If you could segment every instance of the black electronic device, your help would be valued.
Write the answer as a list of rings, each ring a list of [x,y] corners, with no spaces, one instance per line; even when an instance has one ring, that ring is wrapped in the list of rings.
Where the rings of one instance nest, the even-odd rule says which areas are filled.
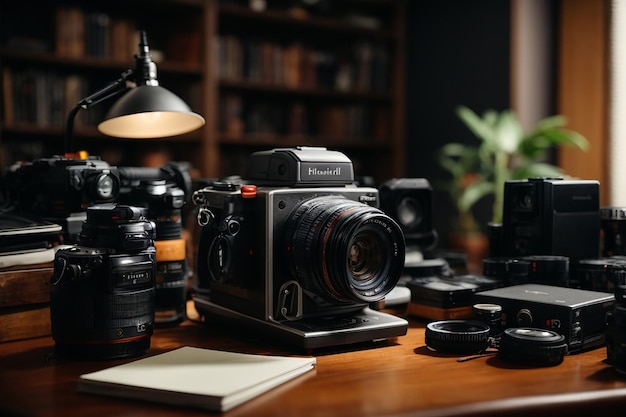
[[[432,212],[432,187],[426,178],[395,178],[384,182],[379,186],[380,202],[380,208],[400,225],[405,237],[407,248],[423,251],[432,249],[438,241],[437,234],[433,227]]]
[[[599,182],[594,180],[569,180],[549,178],[532,178],[527,180],[510,180],[505,183],[502,234],[503,256],[556,255],[568,257],[572,263],[581,259],[595,258],[599,255],[600,212],[599,201]]]
[[[8,194],[7,198],[15,207],[17,211],[29,216],[37,216],[62,226],[65,236],[65,243],[75,243],[83,222],[86,218],[85,209],[91,205],[112,203],[116,201],[120,190],[120,181],[117,167],[113,167],[98,157],[92,156],[85,159],[77,159],[58,156],[50,158],[41,158],[25,163],[15,163],[6,174],[4,186]]]
[[[556,332],[564,336],[570,352],[576,352],[591,348],[600,346],[605,343],[606,317],[607,313],[612,310],[615,303],[614,294],[539,284],[523,284],[478,292],[473,295],[474,303],[490,303],[500,305],[503,310],[504,323],[506,328],[529,327],[544,329]]]
[[[193,192],[193,203],[198,206],[198,221],[202,228],[197,257],[198,291],[194,298],[196,307],[205,316],[232,320],[236,325],[247,326],[306,349],[377,340],[406,334],[408,323],[405,319],[369,309],[370,304],[381,300],[394,289],[401,276],[405,258],[405,243],[402,231],[395,221],[378,208],[378,189],[354,186],[351,161],[339,152],[307,147],[290,149],[281,149],[251,154],[248,179],[240,181],[217,181],[211,186]]]
[[[406,282],[406,286],[411,292],[411,298],[406,312],[411,315],[431,319],[441,320],[454,319],[466,319],[472,317],[473,296],[476,292],[501,287],[501,281],[493,278],[470,274],[460,274],[462,275],[416,277]]]

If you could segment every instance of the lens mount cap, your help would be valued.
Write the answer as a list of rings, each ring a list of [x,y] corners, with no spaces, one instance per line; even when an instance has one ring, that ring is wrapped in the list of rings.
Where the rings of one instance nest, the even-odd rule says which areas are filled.
[[[458,354],[464,355],[481,353],[488,348],[489,326],[479,321],[471,320],[444,320],[429,323],[426,327],[425,332],[425,341],[428,348],[434,351],[438,351],[443,353]]]
[[[549,330],[527,327],[505,329],[500,344],[500,357],[506,362],[517,364],[536,366],[552,366],[560,364],[563,360],[563,358],[568,352],[568,347],[564,336]]]

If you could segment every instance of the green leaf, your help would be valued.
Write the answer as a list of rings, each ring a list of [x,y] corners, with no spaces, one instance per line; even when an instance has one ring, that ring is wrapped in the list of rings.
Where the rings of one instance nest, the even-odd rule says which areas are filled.
[[[532,132],[544,131],[550,129],[561,128],[567,124],[567,120],[564,116],[560,115],[553,115],[555,116],[550,116],[543,119],[537,122],[535,126],[533,127]]]
[[[473,111],[467,107],[463,106],[457,107],[457,114],[459,117],[474,134],[480,139],[484,141],[493,141],[493,129],[490,123],[482,119]],[[488,120],[492,117],[488,116],[484,118]]]
[[[552,129],[545,132],[546,136],[555,144],[559,144],[570,145],[574,146],[586,151],[589,147],[589,143],[587,139],[581,134],[577,132],[571,130],[565,129]]]
[[[459,210],[464,211],[468,210],[478,201],[485,196],[493,192],[494,188],[493,183],[484,181],[479,181],[468,186],[459,198],[458,205]]]
[[[451,173],[453,177],[459,177],[465,173],[474,171],[477,167],[478,157],[477,148],[458,143],[448,143],[442,147],[437,155],[438,161],[441,167]]]
[[[515,114],[511,111],[503,111],[500,116],[495,126],[494,139],[493,146],[494,150],[509,154],[513,154],[518,148],[523,136],[523,130]]]

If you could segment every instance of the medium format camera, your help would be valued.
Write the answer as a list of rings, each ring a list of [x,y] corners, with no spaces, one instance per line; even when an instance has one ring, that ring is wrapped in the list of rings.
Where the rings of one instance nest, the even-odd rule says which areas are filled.
[[[27,163],[19,163],[12,166],[6,176],[7,199],[13,203],[18,211],[34,215],[61,225],[66,236],[66,243],[75,243],[85,217],[85,209],[91,205],[115,202],[118,196],[120,184],[117,168],[96,157],[85,159],[76,159],[57,156],[50,158],[36,159]]]
[[[154,243],[155,225],[143,217],[139,208],[129,206],[108,204],[91,206],[86,212],[87,217],[79,234],[77,245],[59,249],[55,255],[50,304],[52,328],[52,335],[55,341],[55,353],[61,356],[95,359],[103,359],[134,356],[142,353],[149,348],[155,318],[155,282],[156,264]]]
[[[380,300],[394,288],[400,278],[404,264],[405,244],[403,233],[397,223],[378,208],[378,189],[353,186],[352,163],[344,154],[322,148],[281,148],[252,154],[249,163],[249,175],[246,181],[219,181],[194,193],[193,200],[199,207],[198,218],[202,231],[198,249],[198,293],[194,299],[197,309],[209,317],[215,315],[232,319],[241,324],[260,329],[306,349],[383,339],[405,334],[408,323],[403,319],[369,309],[368,304]]]
[[[155,222],[156,226],[155,248],[157,265],[156,284],[155,321],[156,325],[175,325],[181,323],[186,317],[187,283],[188,267],[186,253],[186,241],[182,237],[182,210],[190,195],[191,183],[188,164],[171,162],[160,168],[140,167],[118,167],[122,184],[118,202],[144,208],[144,214],[147,219]]]
[[[599,257],[600,218],[599,197],[599,182],[592,180],[572,180],[535,178],[526,180],[510,180],[505,183],[502,231],[502,256],[553,255],[569,257],[571,264],[583,259]]]

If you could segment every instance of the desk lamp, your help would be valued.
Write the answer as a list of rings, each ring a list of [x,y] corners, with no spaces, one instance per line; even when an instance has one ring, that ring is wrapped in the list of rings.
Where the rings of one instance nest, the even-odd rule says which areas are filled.
[[[136,66],[135,72],[128,70],[121,74],[120,78],[93,94],[81,100],[70,112],[67,120],[65,140],[65,151],[66,155],[73,153],[73,132],[74,118],[80,109],[87,109],[94,105],[113,97],[124,94],[110,109],[105,118],[98,126],[99,131],[108,136],[133,139],[144,139],[174,136],[190,132],[204,125],[205,121],[203,117],[191,111],[185,102],[168,90],[158,85],[156,66],[150,56],[146,33],[142,30],[139,45],[139,54],[135,56]]]

